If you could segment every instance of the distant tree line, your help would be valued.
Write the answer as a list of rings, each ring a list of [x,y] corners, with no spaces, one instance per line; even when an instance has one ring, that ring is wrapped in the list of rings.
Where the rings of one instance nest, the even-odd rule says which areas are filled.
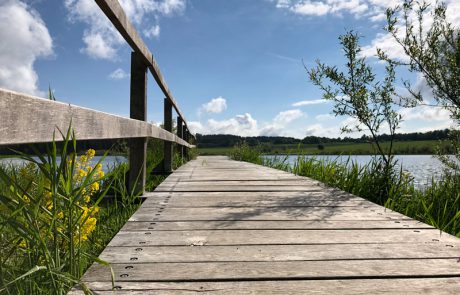
[[[371,141],[371,137],[364,135],[359,138],[343,137],[333,138],[313,136],[308,136],[302,139],[299,139],[291,137],[269,136],[245,137],[233,135],[222,134],[210,135],[196,134],[197,143],[198,147],[204,148],[219,147],[232,147],[238,143],[245,142],[250,146],[255,146],[261,144],[314,144],[345,143],[367,143]],[[409,133],[398,133],[394,135],[395,141],[411,141],[434,140],[439,140],[448,139],[449,130],[447,129],[433,131]],[[390,139],[390,135],[383,134],[378,136],[380,141],[386,141]]]

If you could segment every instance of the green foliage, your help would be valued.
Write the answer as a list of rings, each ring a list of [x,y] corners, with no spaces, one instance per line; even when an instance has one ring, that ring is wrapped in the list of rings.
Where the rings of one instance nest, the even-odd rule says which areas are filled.
[[[73,151],[77,149],[74,135],[69,128],[67,135],[63,136],[64,144],[59,154],[54,141],[50,146],[46,155],[38,153],[33,157],[19,152],[18,157],[28,163],[22,167],[0,167],[0,221],[2,240],[2,254],[0,264],[0,292],[6,292],[22,294],[63,294],[71,287],[79,282],[79,278],[82,274],[82,265],[89,260],[94,261],[98,260],[88,249],[87,239],[95,229],[101,202],[107,191],[100,189],[100,183],[105,181],[104,175],[99,167],[104,157],[94,166],[89,166],[88,158],[94,156],[94,149],[78,159]]]
[[[249,146],[246,142],[242,142],[237,144],[236,144],[232,150],[228,154],[231,159],[238,161],[244,161],[258,164],[262,164],[261,152],[260,152],[258,148],[254,148]]]
[[[402,6],[387,10],[387,24],[385,28],[404,51],[409,60],[407,63],[390,59],[384,51],[378,49],[378,54],[380,58],[394,64],[404,65],[412,72],[421,73],[431,89],[435,99],[439,104],[449,111],[453,119],[460,120],[460,32],[458,27],[455,27],[445,19],[447,6],[443,3],[437,3],[433,8],[424,1],[418,2],[411,0],[405,0]],[[453,155],[451,156],[443,152],[441,148],[438,148],[438,158],[448,168],[460,174],[459,164],[460,158],[460,141],[459,131],[451,130],[449,137],[450,144]],[[420,91],[415,90],[407,79],[404,83],[411,96],[407,97],[401,97],[406,106],[415,106],[420,103],[425,103]],[[401,26],[405,33],[401,37],[399,33]],[[428,21],[432,16],[433,22]]]
[[[364,127],[371,134],[373,142],[377,146],[377,151],[385,165],[384,171],[391,169],[393,152],[392,145],[395,133],[401,120],[400,115],[395,111],[393,102],[395,73],[394,65],[391,63],[386,64],[386,75],[383,82],[376,82],[374,74],[371,67],[367,65],[364,58],[358,57],[361,50],[359,43],[359,36],[355,33],[351,31],[339,37],[347,61],[346,66],[347,72],[340,72],[337,67],[327,65],[317,61],[317,68],[307,69],[309,77],[313,84],[319,87],[323,92],[324,99],[334,101],[334,106],[333,113],[337,116],[349,116],[357,121],[350,126],[347,126],[342,129],[343,132],[362,131]],[[379,134],[384,123],[389,127],[390,137],[390,146],[388,150],[384,151],[380,143]]]
[[[438,102],[449,110],[454,118],[460,119],[460,37],[459,30],[446,20],[446,5],[442,3],[437,4],[430,13],[430,5],[424,1],[418,2],[411,0],[405,0],[402,7],[387,10],[387,24],[386,29],[403,49],[409,59],[408,63],[390,60],[383,50],[377,50],[380,58],[395,64],[405,65],[412,72],[422,73],[433,92],[435,98]],[[423,101],[420,91],[413,90],[410,84],[407,80],[405,84],[413,99],[409,99],[409,106]],[[425,21],[431,12],[434,21],[429,24]],[[401,38],[398,32],[400,29],[399,24],[405,32]],[[397,17],[402,14],[402,20]]]

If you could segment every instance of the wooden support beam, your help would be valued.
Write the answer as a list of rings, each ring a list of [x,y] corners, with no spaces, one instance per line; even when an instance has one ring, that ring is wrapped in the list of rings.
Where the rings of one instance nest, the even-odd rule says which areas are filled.
[[[184,140],[187,142],[189,142],[189,135],[190,135],[187,127],[185,125],[184,127]],[[188,160],[190,160],[189,155],[189,149],[185,147],[184,150],[184,157]]]
[[[179,115],[177,118],[177,136],[181,139],[183,139],[183,121],[181,117]],[[177,145],[179,156],[180,154],[181,159],[183,159],[184,155],[184,146],[182,145]]]
[[[131,57],[131,74],[130,97],[130,117],[134,119],[145,121],[147,120],[147,66],[142,55],[136,52],[132,52]],[[147,138],[134,138],[129,141],[129,163],[130,167],[129,172],[129,183],[128,188],[131,192],[143,194],[146,181],[146,170],[147,148]]]
[[[164,145],[164,155],[163,166],[164,172],[171,172],[172,170],[172,162],[173,158],[172,143],[170,142],[166,142],[165,140]],[[172,119],[172,105],[170,101],[166,98],[164,100],[164,129],[167,131],[172,132],[172,126],[173,122]]]
[[[167,85],[162,75],[158,65],[154,57],[126,15],[120,3],[116,0],[94,0],[121,35],[131,47],[134,51],[139,53],[146,63],[154,78],[164,94],[171,102],[176,111],[183,120],[185,125],[187,125],[185,118]]]

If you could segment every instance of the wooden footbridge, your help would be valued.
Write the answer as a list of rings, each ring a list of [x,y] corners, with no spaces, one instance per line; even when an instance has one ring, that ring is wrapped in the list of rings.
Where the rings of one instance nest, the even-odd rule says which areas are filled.
[[[319,182],[278,170],[242,162],[232,161],[224,157],[200,157],[175,171],[153,192],[145,194],[145,202],[99,257],[111,263],[115,276],[116,294],[292,294],[460,294],[460,240],[429,226],[350,194],[325,186]],[[95,263],[85,274],[83,281],[98,294],[111,294],[112,286],[110,268]]]
[[[350,194],[331,188],[311,179],[257,165],[229,160],[225,157],[199,157],[176,170],[153,192],[144,192],[146,172],[146,138],[156,138],[164,141],[164,158],[160,169],[166,173],[172,172],[171,165],[174,149],[186,158],[188,148],[193,148],[193,139],[185,119],[163,78],[156,61],[128,19],[117,0],[95,0],[101,9],[132,48],[131,63],[130,118],[125,118],[63,103],[41,99],[22,94],[0,89],[0,145],[49,142],[57,130],[65,131],[71,124],[78,140],[108,140],[125,138],[130,144],[129,162],[130,166],[129,189],[143,194],[145,201],[99,257],[111,264],[115,281],[112,285],[112,273],[109,267],[97,264],[92,265],[83,277],[83,282],[96,294],[392,294],[460,294],[460,240],[429,226]],[[164,96],[164,128],[147,123],[147,69],[151,72]],[[173,109],[177,115],[176,134],[173,133]],[[74,289],[69,294],[82,294],[82,290]]]

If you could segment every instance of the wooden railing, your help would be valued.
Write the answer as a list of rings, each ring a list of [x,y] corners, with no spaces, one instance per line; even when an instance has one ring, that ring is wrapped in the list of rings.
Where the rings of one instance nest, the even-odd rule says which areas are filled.
[[[23,144],[51,142],[53,138],[53,133],[57,130],[65,131],[71,125],[75,132],[75,136],[78,140],[129,139],[129,188],[140,193],[144,192],[146,176],[147,138],[156,138],[164,141],[164,157],[162,170],[169,173],[172,169],[172,161],[173,155],[172,144],[176,143],[182,156],[186,156],[189,149],[195,147],[189,143],[193,136],[190,132],[185,118],[162,76],[155,59],[131,23],[117,0],[95,0],[101,9],[132,48],[131,59],[130,104],[130,119],[68,104],[44,99],[3,89],[0,89],[0,145]],[[156,82],[165,96],[164,103],[164,129],[147,122],[147,68],[151,72]],[[177,134],[173,134],[173,120],[172,111],[173,107],[177,114]]]

